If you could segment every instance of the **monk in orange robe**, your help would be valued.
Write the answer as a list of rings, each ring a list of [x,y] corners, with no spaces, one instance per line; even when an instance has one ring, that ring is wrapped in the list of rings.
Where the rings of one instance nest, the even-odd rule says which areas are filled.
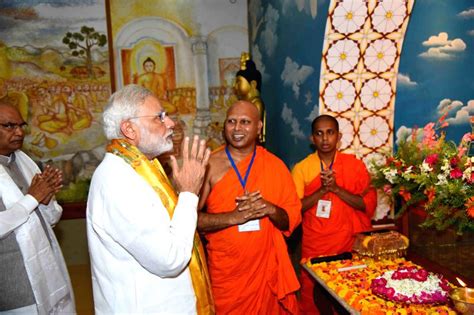
[[[375,190],[370,186],[370,177],[364,164],[353,155],[337,152],[337,146],[342,136],[339,132],[338,122],[334,117],[327,115],[321,115],[312,122],[312,134],[311,139],[317,151],[295,165],[292,172],[298,194],[302,201],[303,220],[302,259],[314,257],[339,254],[346,251],[351,251],[355,234],[372,229],[370,220],[375,211],[377,199]],[[299,277],[302,287],[300,301],[301,310],[303,314],[320,314],[314,303],[313,291],[314,287],[314,281],[304,269]]]
[[[290,173],[282,161],[272,154],[256,144],[262,125],[257,107],[248,101],[238,101],[228,110],[224,130],[227,145],[218,149],[211,155],[208,172],[201,191],[200,208],[207,204],[207,210],[199,212],[198,229],[205,234],[207,241],[208,263],[217,314],[297,314],[299,310],[295,293],[300,287],[288,254],[284,236],[289,236],[293,230],[301,221],[301,205]]]

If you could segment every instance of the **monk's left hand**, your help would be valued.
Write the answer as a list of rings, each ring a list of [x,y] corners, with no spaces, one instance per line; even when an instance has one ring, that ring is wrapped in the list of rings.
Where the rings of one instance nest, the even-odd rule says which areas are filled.
[[[249,210],[254,207],[253,206],[253,202],[254,204],[258,199],[262,198],[260,192],[258,191],[254,191],[256,192],[245,192],[245,194],[241,196],[236,197],[235,201],[238,207],[237,208],[238,211],[245,211]]]
[[[327,170],[329,171],[324,171],[321,176],[322,184],[327,190],[332,192],[336,194],[339,189],[339,187],[336,182],[335,172],[332,170]]]
[[[245,218],[250,220],[254,219],[258,219],[267,216],[273,215],[276,211],[276,207],[270,202],[264,199],[260,192],[258,191],[252,194],[252,198],[249,199],[247,205],[249,208],[246,213]]]

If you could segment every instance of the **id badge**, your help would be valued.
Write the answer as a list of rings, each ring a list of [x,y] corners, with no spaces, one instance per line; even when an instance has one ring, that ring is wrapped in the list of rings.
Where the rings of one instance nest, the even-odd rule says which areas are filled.
[[[330,217],[331,207],[332,204],[330,200],[322,200],[322,199],[318,201],[316,212],[316,216],[322,218],[328,218]]]
[[[254,219],[256,220],[251,220],[243,224],[238,225],[238,231],[240,232],[244,232],[259,231],[260,229],[259,219]]]

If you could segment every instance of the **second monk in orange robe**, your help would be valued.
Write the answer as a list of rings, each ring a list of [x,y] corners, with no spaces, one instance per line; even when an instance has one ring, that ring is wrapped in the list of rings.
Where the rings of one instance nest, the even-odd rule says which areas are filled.
[[[336,119],[327,115],[322,115],[313,120],[311,139],[317,150],[295,165],[292,172],[298,194],[302,201],[303,221],[302,258],[307,259],[313,257],[333,255],[347,251],[351,251],[354,240],[354,234],[371,229],[370,219],[374,213],[376,205],[376,192],[370,185],[370,177],[363,162],[359,160],[353,155],[337,152],[337,145],[341,137]],[[314,281],[303,269],[300,278],[302,286],[300,300],[302,314],[319,314],[318,310],[313,301],[313,293]],[[318,299],[324,300],[321,295],[314,297],[321,308],[325,303],[319,303]],[[321,313],[330,312],[330,310],[324,309]]]

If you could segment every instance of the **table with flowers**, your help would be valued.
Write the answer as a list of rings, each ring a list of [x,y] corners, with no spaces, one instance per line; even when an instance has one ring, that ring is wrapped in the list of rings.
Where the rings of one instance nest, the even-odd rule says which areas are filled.
[[[413,304],[390,301],[382,298],[374,294],[371,286],[373,281],[387,271],[393,271],[402,269],[419,268],[416,264],[403,258],[376,261],[371,259],[361,259],[355,256],[353,259],[341,260],[329,262],[322,262],[313,264],[310,260],[302,262],[303,268],[308,271],[319,284],[330,294],[351,314],[451,314],[456,314],[455,310],[447,303],[435,305],[431,304]],[[451,286],[447,281],[445,284]]]

